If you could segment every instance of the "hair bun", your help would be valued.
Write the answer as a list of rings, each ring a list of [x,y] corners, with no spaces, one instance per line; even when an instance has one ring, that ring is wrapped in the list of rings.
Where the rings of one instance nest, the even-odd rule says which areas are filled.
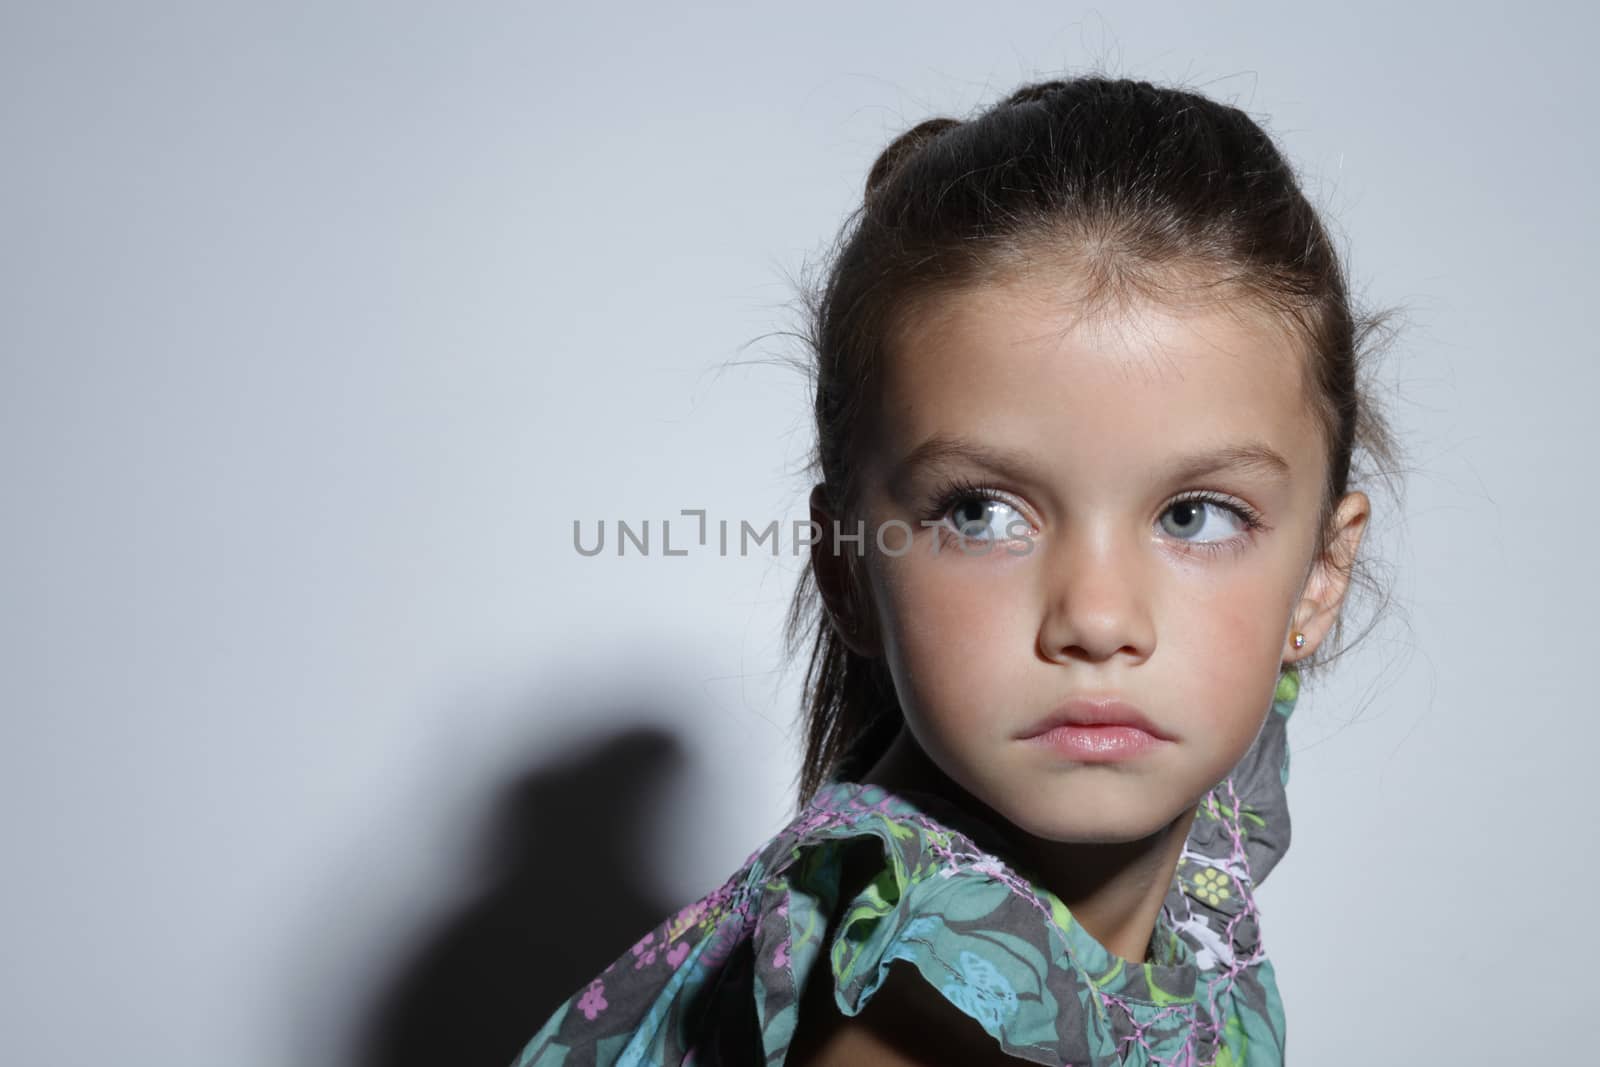
[[[1094,79],[1080,78],[1073,82],[1062,79],[1054,79],[1026,85],[1017,90],[1004,100],[1002,106],[1012,106],[1046,100],[1057,94],[1072,90],[1075,84],[1084,86]]]
[[[865,187],[865,197],[870,200],[904,162],[928,143],[950,128],[961,125],[960,120],[944,117],[939,117],[923,121],[896,137],[879,155],[870,170]]]

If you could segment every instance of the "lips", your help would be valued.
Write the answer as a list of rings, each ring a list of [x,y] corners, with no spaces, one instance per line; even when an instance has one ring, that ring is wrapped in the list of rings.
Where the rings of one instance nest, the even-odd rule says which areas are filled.
[[[1143,731],[1160,740],[1174,740],[1171,736],[1161,730],[1135,706],[1114,698],[1076,698],[1062,705],[1018,734],[1018,740],[1037,737],[1061,726],[1127,726]]]

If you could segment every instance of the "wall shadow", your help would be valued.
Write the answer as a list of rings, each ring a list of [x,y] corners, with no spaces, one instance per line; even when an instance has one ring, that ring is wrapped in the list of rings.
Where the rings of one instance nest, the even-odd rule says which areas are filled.
[[[684,901],[668,900],[640,868],[638,848],[651,809],[684,765],[684,752],[676,736],[652,725],[629,728],[544,766],[509,785],[496,807],[488,837],[489,889],[445,922],[380,995],[358,1038],[358,1067],[508,1067],[549,1014]]]

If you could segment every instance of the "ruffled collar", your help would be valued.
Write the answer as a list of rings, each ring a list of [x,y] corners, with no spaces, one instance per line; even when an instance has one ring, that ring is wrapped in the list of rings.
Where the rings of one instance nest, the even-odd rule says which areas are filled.
[[[1164,906],[1158,915],[1149,946],[1149,961],[1133,962],[1110,951],[1074,918],[1065,903],[1046,887],[1026,877],[999,855],[1004,836],[995,826],[935,794],[910,789],[889,790],[879,785],[849,781],[829,780],[819,789],[809,807],[848,819],[867,814],[915,823],[928,820],[965,838],[976,858],[968,862],[967,869],[988,870],[992,877],[1032,894],[1046,920],[1064,939],[1070,955],[1102,991],[1137,1000],[1193,999],[1200,971],[1194,953],[1173,927]],[[1127,978],[1138,973],[1144,979],[1136,989],[1128,987]],[[1182,891],[1175,871],[1168,893]],[[1140,989],[1160,990],[1150,996],[1140,995]]]

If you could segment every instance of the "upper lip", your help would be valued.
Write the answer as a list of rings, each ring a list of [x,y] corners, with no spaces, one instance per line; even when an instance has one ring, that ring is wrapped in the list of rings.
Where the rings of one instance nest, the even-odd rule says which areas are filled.
[[[1022,739],[1036,737],[1060,726],[1124,725],[1140,729],[1159,739],[1168,740],[1173,739],[1153,724],[1137,707],[1113,697],[1090,698],[1079,697],[1062,704],[1048,715],[1032,724],[1018,735]]]

